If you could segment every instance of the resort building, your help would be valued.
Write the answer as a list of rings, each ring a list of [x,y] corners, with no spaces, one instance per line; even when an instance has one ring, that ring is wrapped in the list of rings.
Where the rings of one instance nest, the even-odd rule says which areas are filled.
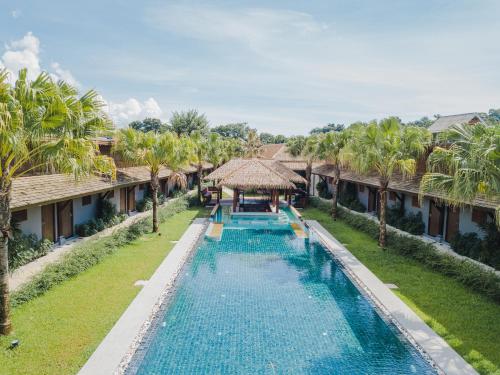
[[[449,206],[441,200],[439,195],[428,194],[420,201],[418,196],[420,181],[425,172],[426,164],[426,157],[431,153],[430,149],[426,156],[417,162],[417,173],[413,178],[405,179],[401,176],[394,177],[388,187],[388,207],[399,207],[402,213],[408,214],[421,215],[425,235],[447,242],[451,241],[457,233],[467,233],[474,232],[481,236],[482,232],[480,226],[485,223],[494,220],[496,207],[500,204],[500,199],[491,199],[477,198],[472,204],[461,208]],[[341,170],[339,189],[340,195],[347,194],[359,201],[366,212],[375,214],[379,213],[380,199],[378,192],[378,177],[374,175],[361,175],[350,170]],[[466,124],[475,124],[483,121],[477,113],[464,114],[439,117],[428,129],[434,134],[442,132],[455,125]],[[331,192],[334,173],[333,167],[329,165],[323,165],[313,169],[313,174],[317,175],[325,184],[329,192]]]
[[[112,181],[108,178],[96,176],[77,181],[71,176],[56,174],[37,175],[15,178],[13,184],[11,204],[12,210],[12,219],[24,234],[33,234],[40,239],[48,239],[55,242],[75,236],[75,227],[96,218],[98,203],[101,199],[106,199],[114,204],[118,212],[130,215],[136,211],[136,203],[143,199],[151,181],[150,173],[146,166],[118,168],[116,180]],[[166,197],[171,196],[176,188],[167,181],[171,171],[164,167],[159,173],[160,191]],[[190,166],[182,171],[187,175],[188,189],[192,189],[197,182],[196,167]],[[203,168],[205,172],[211,170],[211,165],[206,163]]]
[[[262,146],[261,151],[259,155],[260,158],[278,161],[285,166],[303,177],[306,177],[307,162],[300,156],[293,156],[288,152],[286,144],[267,144]],[[318,177],[312,174],[311,180],[310,194],[315,195],[316,190],[316,186],[319,181]],[[312,166],[314,168],[324,163],[318,162],[314,162]]]

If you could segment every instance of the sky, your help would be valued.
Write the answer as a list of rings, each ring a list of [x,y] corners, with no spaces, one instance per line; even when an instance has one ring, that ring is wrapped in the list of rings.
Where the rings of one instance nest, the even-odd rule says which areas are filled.
[[[56,79],[65,79],[82,90],[96,89],[107,103],[107,109],[117,126],[125,126],[133,120],[154,117],[167,121],[172,112],[193,109],[205,114],[212,126],[232,122],[247,122],[252,128],[276,134],[307,134],[311,128],[332,123],[347,124],[395,115],[407,121],[426,116],[486,111],[500,106],[500,1],[357,0],[217,1],[46,1],[0,0],[0,65],[14,72],[26,66],[33,76],[42,70],[47,71]]]

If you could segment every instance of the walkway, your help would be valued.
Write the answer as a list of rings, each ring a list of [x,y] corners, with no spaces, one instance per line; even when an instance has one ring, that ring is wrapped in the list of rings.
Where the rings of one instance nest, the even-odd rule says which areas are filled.
[[[11,292],[18,289],[40,272],[48,265],[56,262],[66,254],[70,252],[78,245],[87,241],[112,235],[115,231],[129,226],[141,219],[151,215],[152,210],[151,210],[139,213],[134,213],[121,223],[112,227],[106,229],[91,236],[82,238],[81,237],[68,239],[65,244],[57,246],[48,254],[14,270],[10,276],[9,281],[9,288]],[[178,198],[168,198],[162,207],[176,200]],[[193,190],[187,193],[192,194]]]

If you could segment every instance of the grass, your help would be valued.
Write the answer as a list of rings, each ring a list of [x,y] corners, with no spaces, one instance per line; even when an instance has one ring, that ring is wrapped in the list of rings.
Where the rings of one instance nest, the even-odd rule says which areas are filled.
[[[382,250],[373,239],[366,234],[351,227],[339,220],[333,221],[328,213],[315,208],[309,208],[303,211],[304,218],[318,221],[343,244],[364,264],[385,283],[395,283],[399,289],[393,291],[432,328],[439,334],[460,354],[482,374],[500,374],[500,347],[498,339],[500,335],[500,305],[484,296],[470,290],[454,279],[427,268],[419,262],[389,251]]]
[[[130,244],[124,246],[105,258],[102,262],[73,278],[49,290],[45,294],[26,303],[13,310],[12,318],[15,331],[12,335],[0,338],[0,375],[33,374],[74,374],[83,365],[139,291],[140,287],[134,286],[135,281],[148,279],[174,245],[171,241],[178,240],[194,218],[206,213],[200,209],[188,209],[169,218],[160,225],[161,236],[150,234],[144,235]],[[12,339],[20,339],[20,346],[14,350],[7,349]]]

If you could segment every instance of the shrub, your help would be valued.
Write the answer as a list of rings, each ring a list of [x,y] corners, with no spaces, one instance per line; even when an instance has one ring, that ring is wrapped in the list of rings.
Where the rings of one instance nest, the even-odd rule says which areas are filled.
[[[109,222],[117,215],[117,211],[116,207],[111,201],[107,199],[99,198],[99,199],[97,203],[96,218],[97,217],[102,219],[104,223],[108,223]]]
[[[49,253],[53,246],[52,242],[48,240],[39,240],[36,235],[32,234],[27,235],[16,229],[14,229],[13,238],[9,240],[8,247],[8,261],[10,270],[14,270],[28,263]]]
[[[402,230],[415,235],[422,235],[425,231],[425,225],[423,221],[421,211],[416,214],[412,213],[405,214],[404,210],[401,210],[401,206],[398,204],[392,207],[388,207],[386,211],[386,219],[388,224]]]
[[[477,233],[467,233],[463,234],[459,233],[451,240],[450,244],[453,250],[459,254],[469,257],[491,266],[497,269],[500,269],[500,242],[500,234],[494,222],[483,225],[482,228],[485,238],[481,238]]]
[[[439,252],[435,246],[420,239],[401,234],[389,229],[387,235],[387,250],[415,259],[430,268],[456,279],[466,286],[491,298],[497,302],[500,302],[500,277],[493,272],[485,270],[479,265],[465,259],[459,259],[451,255]],[[339,206],[339,218],[351,226],[366,233],[374,239],[378,239],[378,223],[364,216],[352,213]],[[325,204],[324,200],[315,197],[311,199],[311,204],[322,210],[328,210],[331,205]]]
[[[16,307],[26,302],[43,294],[53,287],[73,277],[99,263],[108,255],[113,253],[122,246],[136,239],[145,233],[150,231],[152,227],[152,219],[150,216],[140,220],[126,228],[121,228],[111,235],[92,240],[78,245],[60,261],[48,266],[31,280],[11,295],[11,303],[12,307]],[[160,222],[164,222],[168,217],[185,210],[188,206],[187,198],[183,197],[169,204],[165,207],[160,208],[159,213],[159,218]]]
[[[317,183],[316,187],[318,192],[319,197],[326,199],[330,199],[332,198],[332,194],[328,191],[328,187],[326,182],[325,180],[321,180]]]
[[[147,197],[142,200],[137,201],[136,203],[136,207],[137,211],[142,212],[149,210],[153,208],[153,204],[151,198]]]
[[[343,190],[339,191],[339,203],[348,208],[355,211],[360,212],[365,212],[366,208],[359,200],[357,194],[356,185],[351,183],[347,183],[347,184]]]

